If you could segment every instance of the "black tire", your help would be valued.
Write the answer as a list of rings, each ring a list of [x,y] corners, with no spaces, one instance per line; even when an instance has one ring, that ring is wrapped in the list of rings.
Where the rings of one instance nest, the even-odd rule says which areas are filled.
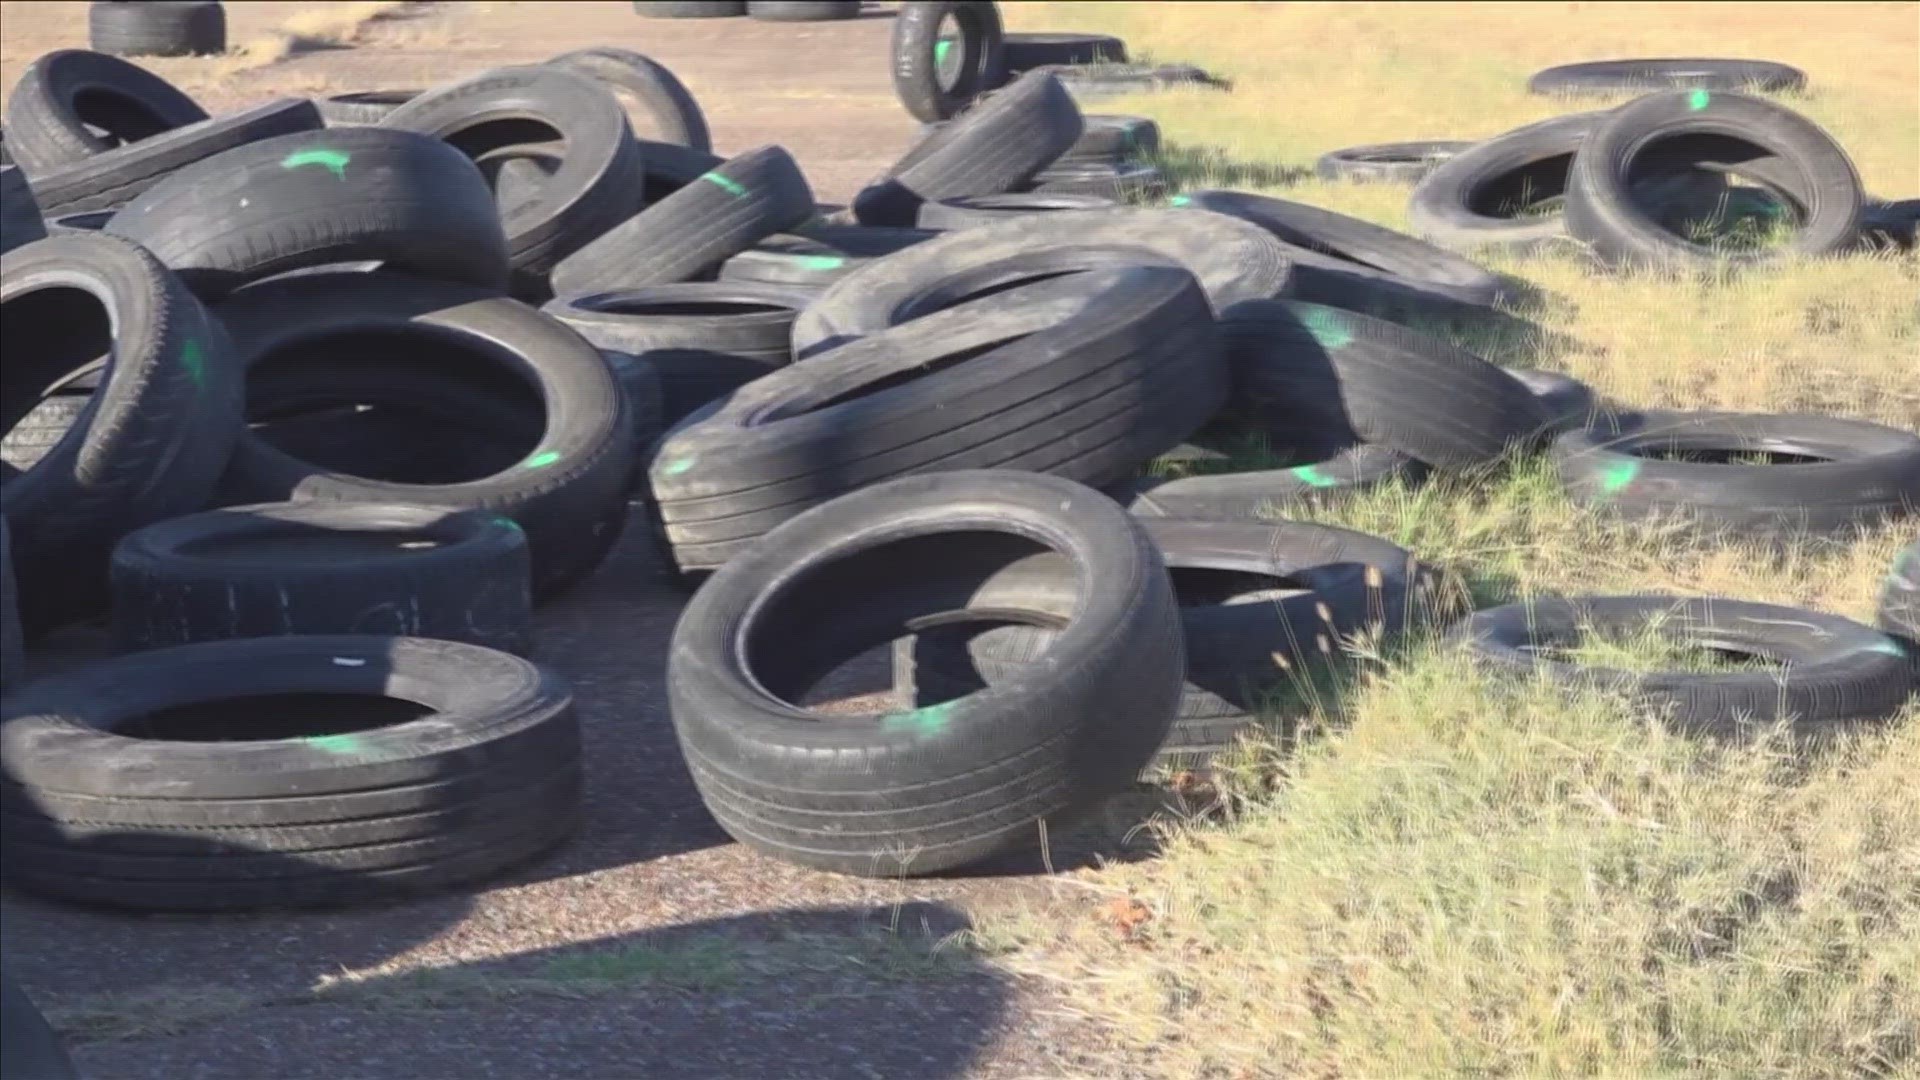
[[[95,52],[70,48],[45,54],[28,67],[16,82],[5,110],[8,151],[34,181],[100,153],[210,119],[205,110],[170,83],[129,62]]]
[[[1047,472],[1094,485],[1113,483],[1197,429],[1226,399],[1226,377],[1212,317],[1190,274],[1173,269],[1137,267],[1084,274],[1001,293],[891,330],[769,375],[696,416],[664,438],[650,468],[652,491],[677,563],[687,571],[721,566],[785,520],[858,487],[914,473],[986,468]]]
[[[122,539],[113,555],[112,637],[118,650],[139,651],[204,641],[288,635],[371,634],[459,641],[522,654],[529,647],[530,606],[527,543],[518,525],[498,515],[415,506],[308,502],[237,507],[187,516],[149,526]]]
[[[1226,312],[1247,301],[1278,296],[1287,286],[1291,269],[1283,244],[1261,229],[1238,219],[1197,210],[1130,209],[1067,211],[1022,218],[943,235],[877,262],[835,284],[795,323],[795,357],[802,358],[1015,282],[1105,267],[1151,264],[1183,266],[1199,280],[1216,312]]]
[[[1094,64],[1090,65],[1049,65],[1031,70],[1056,76],[1076,101],[1119,95],[1181,89],[1207,88],[1225,90],[1231,89],[1230,81],[1211,74],[1196,66],[1183,64]]]
[[[876,260],[932,238],[936,233],[928,230],[818,224],[803,226],[798,234],[774,234],[723,263],[719,276],[720,281],[782,285],[821,290]]]
[[[711,152],[711,139],[704,116],[695,97],[669,68],[645,56],[628,50],[608,47],[595,47],[566,53],[555,57],[547,63],[587,74],[608,86],[617,95],[630,95],[653,120],[658,142],[678,145],[705,152]]]
[[[708,18],[744,16],[746,12],[746,0],[634,0],[633,7],[639,16],[653,18]]]
[[[221,305],[218,312],[232,331],[250,382],[271,377],[270,360],[323,382],[351,374],[347,356],[332,354],[328,341],[357,341],[353,356],[364,366],[398,369],[440,363],[439,376],[453,383],[486,377],[509,383],[521,394],[538,394],[545,411],[537,440],[513,466],[472,479],[443,484],[409,484],[334,472],[295,458],[251,433],[241,439],[223,484],[225,505],[309,499],[355,502],[405,503],[490,511],[514,519],[528,533],[535,598],[553,595],[597,566],[617,539],[625,518],[624,494],[635,462],[631,413],[603,356],[573,331],[523,304],[479,290],[373,272],[293,278],[244,290]],[[458,356],[408,358],[430,342]],[[328,354],[331,363],[318,369],[299,358]]]
[[[763,146],[734,157],[687,186],[638,213],[577,250],[553,269],[553,291],[563,297],[691,281],[770,235],[790,230],[814,218],[814,196],[793,158],[779,146]]]
[[[1695,90],[1649,95],[1610,113],[1589,134],[1573,165],[1567,193],[1566,226],[1573,236],[1588,243],[1603,262],[1615,266],[1675,266],[1717,262],[1748,264],[1775,261],[1787,255],[1822,256],[1846,251],[1857,244],[1863,196],[1858,175],[1845,152],[1825,131],[1795,112],[1757,97]],[[1794,181],[1782,195],[1792,201],[1796,219],[1791,242],[1751,251],[1728,251],[1690,240],[1665,228],[1631,185],[1631,178],[1651,160],[1692,165],[1695,159],[1711,159],[1738,172],[1739,161],[1775,157]]]
[[[1842,722],[1885,718],[1900,708],[1907,696],[1910,676],[1901,648],[1883,633],[1845,618],[1820,612],[1727,599],[1654,596],[1543,598],[1477,612],[1452,632],[1478,658],[1500,670],[1626,693],[1667,712],[1667,719],[1683,731],[1714,736],[1737,736],[1745,726],[1791,719],[1797,733],[1811,735]],[[1552,658],[1549,650],[1575,644],[1592,631],[1653,634],[1724,653],[1749,654],[1777,662],[1779,667],[1750,671],[1637,673],[1575,664]]]
[[[1569,430],[1586,427],[1601,421],[1602,406],[1592,386],[1561,373],[1536,369],[1508,368],[1503,369],[1533,394],[1550,420],[1545,434],[1551,437]]]
[[[1566,243],[1564,215],[1537,210],[1564,196],[1575,153],[1605,113],[1589,112],[1557,117],[1527,125],[1475,145],[1440,163],[1415,186],[1409,205],[1409,218],[1414,234],[1456,251],[1495,246],[1523,254]]]
[[[418,132],[446,140],[474,160],[508,147],[557,136],[564,144],[557,170],[525,200],[499,210],[514,270],[514,295],[542,299],[549,295],[547,279],[560,262],[632,215],[641,204],[644,164],[618,99],[593,77],[554,66],[505,67],[426,93],[391,112],[380,126]]]
[[[218,54],[226,50],[226,20],[223,4],[209,0],[182,3],[175,0],[113,0],[89,4],[89,47],[104,54],[127,56],[181,56]]]
[[[704,405],[791,363],[790,330],[799,311],[811,300],[811,295],[788,287],[726,283],[687,283],[563,298],[550,302],[542,309],[600,348],[630,354],[651,364],[658,376],[663,422],[671,426]]]
[[[983,92],[996,89],[1007,81],[1008,69],[1003,47],[1003,30],[997,5],[988,0],[915,0],[902,4],[896,16],[891,45],[893,86],[909,115],[926,122],[945,120],[959,113]],[[955,39],[942,38],[942,25],[950,18],[956,26],[960,57],[948,60]]]
[[[1355,637],[1396,633],[1416,617],[1413,583],[1423,575],[1410,553],[1384,540],[1338,528],[1294,522],[1251,523],[1147,519],[1146,530],[1165,559],[1180,611],[1188,665],[1177,716],[1155,759],[1162,766],[1202,765],[1254,726],[1271,693],[1304,681],[1309,666],[1334,660]],[[895,643],[895,688],[914,694],[914,704],[925,706],[1020,677],[1046,654],[1057,634],[1046,627],[1018,624],[981,627],[962,625],[942,627]],[[994,588],[1045,589],[1070,585],[1070,578],[1034,559],[1006,571]],[[1260,596],[1289,583],[1298,590],[1287,596]]]
[[[920,208],[918,222],[922,230],[945,231],[965,229],[1030,215],[1061,211],[1108,209],[1117,205],[1112,199],[1094,195],[1026,193],[955,198],[926,204]]]
[[[1390,322],[1323,305],[1287,300],[1243,305],[1222,320],[1229,361],[1241,379],[1256,378],[1279,391],[1263,402],[1297,415],[1316,432],[1353,432],[1355,440],[1390,447],[1436,468],[1459,470],[1487,464],[1544,433],[1553,422],[1531,391],[1499,367],[1451,345]]]
[[[766,21],[795,22],[834,21],[857,18],[860,12],[860,0],[748,0],[745,13],[751,18]]]
[[[304,133],[264,140],[181,170],[152,187],[114,216],[106,231],[144,245],[202,297],[220,297],[254,281],[302,268],[356,261],[378,261],[388,271],[504,292],[508,282],[508,252],[491,193],[477,169],[454,146],[405,130],[363,127]]]
[[[130,655],[40,682],[7,700],[0,749],[11,783],[0,789],[0,835],[6,836],[9,884],[51,896],[127,908],[206,910],[343,904],[405,895],[480,879],[545,850],[570,832],[578,811],[578,729],[570,694],[559,678],[515,656],[463,643],[371,636],[316,636],[210,642]],[[351,699],[390,699],[400,686],[412,707],[393,723],[394,707]],[[318,700],[274,701],[274,695],[315,695]]]
[[[1024,32],[1005,34],[1005,62],[1008,70],[1014,74],[1049,65],[1125,64],[1127,60],[1126,46],[1121,39],[1109,35],[1053,32]]]
[[[1128,785],[1163,741],[1179,697],[1185,659],[1178,615],[1164,567],[1146,532],[1104,497],[1061,478],[993,470],[910,477],[863,489],[792,520],[702,586],[677,626],[667,667],[671,710],[680,745],[705,804],[730,835],[764,853],[820,869],[885,877],[939,873],[1042,840],[1039,822],[1055,824]],[[841,722],[788,704],[837,660],[945,619],[977,617],[966,609],[1000,602],[977,587],[1010,562],[1049,550],[1063,552],[1082,586],[1067,608],[1041,609],[1024,597],[1007,597],[999,617],[1063,624],[1046,670],[931,708]],[[775,633],[795,644],[772,650],[759,645]]]
[[[1877,624],[1879,628],[1901,639],[1915,666],[1916,678],[1920,680],[1920,539],[1916,539],[1897,554],[1878,605]]]
[[[25,675],[24,635],[19,615],[9,529],[4,517],[0,517],[0,689],[24,681]]]
[[[1551,450],[1562,483],[1574,500],[1632,521],[1683,516],[1706,530],[1753,537],[1804,532],[1816,535],[1847,534],[1862,526],[1908,515],[1920,507],[1920,435],[1860,420],[1810,415],[1652,412],[1562,434]],[[1739,454],[1787,454],[1811,460],[1795,463],[1755,465],[1715,461]],[[1688,455],[1697,460],[1662,459],[1650,453]]]
[[[24,173],[15,165],[0,166],[0,253],[45,237],[48,229]]]
[[[19,470],[25,470],[37,463],[61,441],[85,412],[90,402],[91,391],[68,393],[49,393],[0,437],[0,462]]]
[[[71,232],[101,232],[117,211],[111,210],[100,210],[59,215],[45,220],[49,235],[55,235]]]
[[[1174,203],[1226,214],[1257,224],[1296,249],[1287,253],[1294,264],[1289,297],[1394,319],[1459,316],[1461,307],[1481,307],[1516,298],[1500,277],[1451,252],[1421,240],[1358,219],[1301,203],[1236,192],[1207,190],[1176,195]]]
[[[1085,114],[1083,118],[1083,134],[1059,160],[1063,163],[1082,161],[1125,161],[1152,157],[1158,153],[1161,145],[1159,126],[1150,118],[1115,114]]]
[[[1888,247],[1911,250],[1916,244],[1916,233],[1920,231],[1920,198],[1889,201],[1870,200],[1862,207],[1860,228],[1864,243],[1870,247]]]
[[[224,330],[175,276],[142,249],[117,238],[94,234],[71,234],[38,241],[0,256],[0,323],[11,354],[0,370],[0,431],[5,431],[40,404],[42,394],[69,375],[107,355],[98,388],[64,435],[28,468],[0,485],[0,509],[10,522],[23,619],[31,634],[92,614],[104,607],[108,553],[121,536],[147,524],[204,507],[234,447],[241,429],[241,382],[236,356]]]
[[[78,1076],[58,1036],[25,992],[10,976],[0,973],[0,1074],[11,1080],[78,1080]]]
[[[120,208],[175,171],[249,144],[282,135],[318,130],[324,125],[311,100],[286,99],[165,131],[125,146],[95,154],[58,170],[32,175],[33,189],[45,213],[50,216]]]
[[[426,91],[419,89],[399,89],[395,90],[376,90],[345,93],[315,99],[316,107],[329,127],[378,125],[397,108],[422,95]]]
[[[881,179],[857,192],[851,210],[859,224],[910,227],[922,203],[955,197],[998,194],[1019,189],[1076,143],[1084,130],[1079,111],[1058,81],[1042,73],[1021,77],[920,142]]]
[[[1286,505],[1306,500],[1325,501],[1357,495],[1387,483],[1415,484],[1426,476],[1427,466],[1401,453],[1382,446],[1359,444],[1347,448],[1321,450],[1312,460],[1283,468],[1235,473],[1191,476],[1174,479],[1136,478],[1108,490],[1136,516],[1217,521],[1272,521]]]
[[[1784,64],[1764,61],[1703,58],[1661,58],[1585,62],[1553,67],[1538,72],[1529,79],[1528,88],[1532,93],[1558,95],[1657,91],[1678,88],[1697,88],[1726,91],[1755,90],[1770,92],[1804,90],[1807,80],[1804,72]]]
[[[1105,198],[1118,203],[1142,203],[1165,198],[1170,189],[1168,181],[1158,166],[1140,162],[1066,162],[1062,161],[1044,170],[1033,179],[1030,189],[1034,193],[1085,195]]]
[[[1429,140],[1355,146],[1329,151],[1316,161],[1315,172],[1321,179],[1360,182],[1390,182],[1417,183],[1446,161],[1476,144],[1466,141]]]
[[[703,175],[723,165],[726,159],[710,153],[675,144],[641,140],[640,144],[644,161],[643,206],[650,206],[698,180]]]

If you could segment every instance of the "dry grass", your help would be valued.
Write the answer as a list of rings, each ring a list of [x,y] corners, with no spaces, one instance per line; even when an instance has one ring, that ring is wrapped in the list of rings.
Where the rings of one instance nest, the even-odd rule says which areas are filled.
[[[355,0],[355,2],[335,3],[296,12],[270,32],[250,38],[232,47],[213,64],[213,75],[223,77],[275,63],[301,50],[327,46],[350,45],[357,41],[367,25],[405,8],[409,0]]]
[[[1169,826],[1161,859],[1100,874],[1098,914],[1069,927],[1042,916],[987,918],[982,934],[1114,1031],[1117,1073],[1193,1077],[1920,1076],[1920,704],[1890,724],[1810,755],[1774,738],[1739,747],[1687,741],[1620,699],[1492,681],[1434,645],[1416,642],[1392,656],[1368,648],[1333,685],[1295,694],[1286,750],[1277,735],[1248,745],[1215,775],[1225,812]],[[1323,151],[1372,141],[1481,136],[1585,105],[1527,95],[1525,77],[1547,64],[1612,56],[1705,54],[1775,58],[1807,69],[1813,86],[1789,102],[1830,130],[1852,154],[1870,192],[1892,198],[1920,193],[1920,6],[1909,4],[1723,5],[1054,4],[1005,4],[1010,28],[1111,31],[1159,60],[1194,62],[1234,80],[1233,93],[1186,91],[1104,101],[1097,110],[1155,116],[1188,183],[1269,191],[1404,229],[1407,186],[1324,183],[1304,175]],[[1555,344],[1504,343],[1494,358],[1569,372],[1628,405],[1834,413],[1920,429],[1920,258],[1883,256],[1795,264],[1727,278],[1600,274],[1574,252],[1494,263],[1551,295],[1536,316]],[[1610,525],[1566,501],[1540,461],[1411,488],[1391,487],[1346,504],[1291,512],[1387,536],[1456,572],[1456,589],[1480,605],[1542,593],[1658,592],[1783,602],[1869,619],[1893,556],[1914,524],[1772,553],[1728,537],[1702,544],[1664,527]],[[1644,669],[1698,664],[1649,633],[1590,647],[1586,659]]]

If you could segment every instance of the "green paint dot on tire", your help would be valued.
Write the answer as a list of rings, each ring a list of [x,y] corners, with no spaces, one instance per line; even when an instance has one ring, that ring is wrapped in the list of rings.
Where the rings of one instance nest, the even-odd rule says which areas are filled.
[[[1339,481],[1320,472],[1316,466],[1310,465],[1292,467],[1286,471],[1291,475],[1312,487],[1323,488],[1341,486]]]
[[[689,455],[669,462],[661,467],[661,472],[665,475],[671,476],[683,474],[693,467],[696,459],[694,455]]]
[[[530,469],[536,469],[548,467],[558,461],[562,455],[557,451],[549,450],[530,457],[523,463],[524,467]]]
[[[800,267],[810,270],[831,270],[843,267],[846,261],[844,258],[832,256],[798,256],[795,261]]]
[[[956,699],[917,709],[907,713],[890,715],[882,720],[882,730],[888,732],[906,732],[922,736],[936,735],[946,730],[951,720],[951,714],[958,703]]]
[[[339,179],[345,180],[345,169],[351,157],[349,153],[337,150],[320,148],[298,151],[290,154],[281,161],[281,168],[290,170],[310,165],[320,165]]]
[[[1354,339],[1354,335],[1344,316],[1335,309],[1313,306],[1305,308],[1301,316],[1301,321],[1312,338],[1319,344],[1328,349],[1337,349],[1349,345]]]
[[[182,347],[181,354],[182,363],[190,379],[196,387],[205,387],[205,357],[200,343],[194,339],[188,339]]]
[[[1608,464],[1601,470],[1599,484],[1600,489],[1603,494],[1611,495],[1629,486],[1640,471],[1641,463],[1637,460],[1627,460]]]
[[[933,52],[934,61],[936,65],[944,65],[951,50],[952,40],[942,39],[935,42]]]
[[[1710,104],[1711,94],[1706,89],[1695,89],[1688,95],[1688,106],[1690,110],[1695,111],[1703,110]]]
[[[702,173],[700,179],[710,182],[720,187],[734,197],[744,197],[747,193],[746,188],[730,178],[715,172]]]

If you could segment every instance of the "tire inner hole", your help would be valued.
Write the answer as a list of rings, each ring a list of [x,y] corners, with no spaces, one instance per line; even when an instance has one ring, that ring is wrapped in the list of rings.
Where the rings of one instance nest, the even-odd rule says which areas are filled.
[[[82,124],[111,147],[132,143],[160,134],[174,128],[155,111],[136,97],[101,87],[85,87],[73,94],[71,101],[74,114]]]
[[[112,733],[132,738],[172,742],[245,742],[347,735],[399,725],[433,714],[436,710],[417,702],[373,694],[299,692],[242,696],[178,705],[119,720],[108,728]]]
[[[9,432],[37,407],[45,393],[68,376],[110,354],[113,346],[109,311],[99,298],[79,287],[59,286],[31,291],[0,304],[0,338],[9,344],[7,359],[0,366],[0,432]]]
[[[1584,626],[1575,638],[1531,643],[1520,650],[1546,661],[1641,673],[1691,673],[1695,674],[1784,669],[1780,661],[1732,646],[1702,640],[1686,627],[1656,620],[1639,626]]]
[[[1795,452],[1742,449],[1669,447],[1642,448],[1634,455],[1646,459],[1696,464],[1769,466],[1818,464],[1830,462],[1833,458]]]

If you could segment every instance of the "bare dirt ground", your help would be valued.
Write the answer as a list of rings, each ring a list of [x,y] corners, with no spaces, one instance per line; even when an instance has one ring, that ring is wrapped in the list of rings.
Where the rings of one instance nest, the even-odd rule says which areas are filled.
[[[680,607],[637,517],[620,552],[592,581],[540,614],[540,654],[574,680],[586,732],[589,779],[583,830],[558,852],[482,890],[384,907],[220,918],[121,916],[60,907],[9,894],[0,903],[0,947],[12,972],[69,1033],[77,1062],[88,1078],[635,1077],[1025,1077],[1088,1071],[1074,1056],[1094,1042],[1088,1023],[1052,1008],[1047,993],[952,948],[928,955],[929,944],[965,924],[967,911],[1017,898],[1083,913],[1092,894],[1078,873],[1129,820],[1117,810],[1075,837],[1054,837],[1051,876],[1034,858],[943,881],[867,881],[812,873],[756,856],[729,841],[705,814],[678,757],[663,699],[665,645]],[[351,44],[294,43],[283,59],[258,65],[231,57],[152,62],[215,111],[270,97],[427,85],[592,44],[631,47],[670,65],[700,98],[722,154],[776,141],[796,153],[822,200],[842,200],[901,151],[916,126],[894,101],[886,71],[891,12],[874,9],[858,20],[812,24],[640,20],[626,3],[417,3],[335,36]],[[9,86],[35,55],[85,44],[85,3],[0,4],[0,82]],[[230,41],[253,42],[321,4],[229,3]]]

